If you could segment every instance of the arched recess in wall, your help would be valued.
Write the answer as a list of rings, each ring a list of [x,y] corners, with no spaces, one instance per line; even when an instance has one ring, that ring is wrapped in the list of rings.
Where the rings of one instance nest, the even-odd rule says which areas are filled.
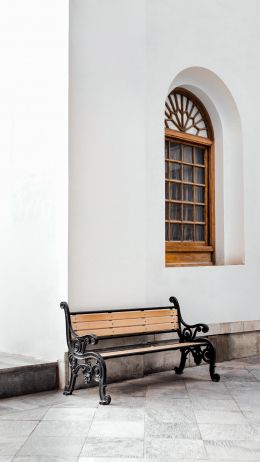
[[[190,67],[182,71],[175,77],[170,86],[167,95],[177,87],[182,87],[192,92],[204,105],[209,115],[214,129],[215,147],[215,226],[216,252],[216,265],[224,265],[243,264],[245,260],[244,247],[244,196],[243,173],[243,145],[241,123],[238,109],[235,101],[231,93],[225,84],[216,74],[209,70],[201,67]]]

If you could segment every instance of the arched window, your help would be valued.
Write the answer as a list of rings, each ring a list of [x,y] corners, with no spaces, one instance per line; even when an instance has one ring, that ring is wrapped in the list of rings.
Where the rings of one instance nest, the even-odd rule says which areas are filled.
[[[214,264],[214,141],[212,125],[208,114],[203,104],[188,90],[178,87],[168,95],[165,105],[165,222],[166,266],[210,265]]]

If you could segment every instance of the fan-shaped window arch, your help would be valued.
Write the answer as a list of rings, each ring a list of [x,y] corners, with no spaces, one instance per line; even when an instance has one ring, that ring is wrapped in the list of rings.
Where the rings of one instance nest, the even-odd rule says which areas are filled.
[[[165,220],[166,262],[167,266],[194,265],[210,265],[214,263],[214,141],[212,124],[205,107],[197,97],[186,89],[178,87],[169,94],[165,103]]]

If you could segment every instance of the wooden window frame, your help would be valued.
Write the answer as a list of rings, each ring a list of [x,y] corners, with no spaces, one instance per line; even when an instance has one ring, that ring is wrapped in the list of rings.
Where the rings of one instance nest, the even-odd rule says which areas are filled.
[[[209,116],[205,108],[202,104],[193,94],[186,90],[178,88],[174,91],[179,91],[193,100],[200,110],[207,124],[209,138],[205,138],[201,136],[197,136],[171,129],[165,127],[165,140],[174,141],[196,147],[202,147],[207,148],[207,178],[205,179],[207,186],[207,194],[205,199],[207,204],[207,230],[206,243],[201,242],[183,242],[165,241],[165,263],[167,267],[186,266],[210,266],[215,264],[215,197],[214,144],[213,131]]]

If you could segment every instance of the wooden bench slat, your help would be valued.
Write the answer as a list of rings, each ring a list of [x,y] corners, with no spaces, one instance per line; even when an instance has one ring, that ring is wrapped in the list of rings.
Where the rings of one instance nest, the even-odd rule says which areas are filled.
[[[181,345],[181,347],[185,347],[194,346],[194,342],[188,342],[184,343],[170,343],[163,345],[152,345],[146,346],[148,345],[138,348],[133,348],[125,349],[114,351],[109,351],[99,352],[101,356],[105,358],[110,357],[110,358],[130,355],[138,353],[150,353],[158,351],[163,351],[175,349],[179,349]],[[197,345],[203,345],[203,341],[201,342],[197,342]]]
[[[171,323],[153,324],[149,325],[137,326],[117,327],[107,328],[94,329],[89,330],[78,330],[74,331],[81,336],[88,334],[94,334],[98,336],[112,336],[124,334],[141,333],[155,332],[166,331],[172,331],[178,329],[178,323],[173,322]]]
[[[89,332],[94,329],[119,327],[136,326],[143,326],[147,324],[159,324],[172,322],[177,323],[179,319],[175,316],[165,316],[161,317],[157,316],[158,317],[144,318],[135,318],[131,319],[111,320],[104,321],[88,322],[72,322],[72,326],[74,330],[89,330]]]
[[[121,319],[144,318],[155,317],[168,316],[170,315],[177,316],[177,310],[173,308],[174,309],[166,309],[162,308],[157,310],[129,311],[106,313],[103,312],[95,314],[90,314],[86,313],[73,315],[71,313],[71,318],[73,322],[101,321]]]

